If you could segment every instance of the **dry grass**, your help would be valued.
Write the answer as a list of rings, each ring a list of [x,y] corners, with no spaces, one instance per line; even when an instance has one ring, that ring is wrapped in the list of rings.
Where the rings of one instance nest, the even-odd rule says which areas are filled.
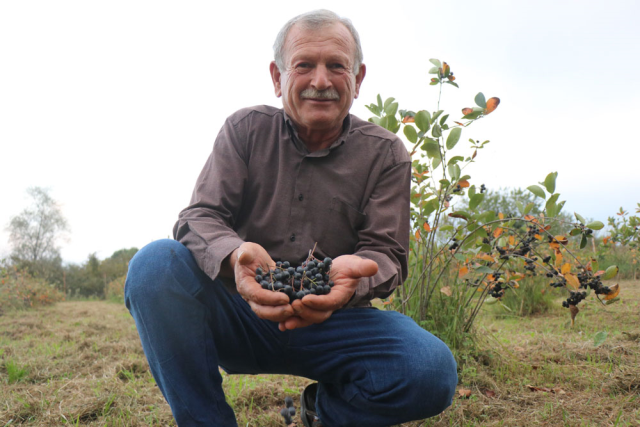
[[[524,426],[533,425],[566,426],[640,425],[640,282],[623,282],[622,302],[604,309],[591,300],[583,304],[575,326],[571,329],[567,311],[559,307],[544,316],[531,318],[497,318],[486,312],[478,321],[485,341],[482,345],[486,350],[466,360],[460,373],[460,389],[470,389],[470,397],[455,399],[454,405],[441,416],[424,422],[409,423],[405,426],[440,425]],[[97,425],[119,426],[175,425],[168,407],[150,375],[132,319],[122,305],[105,302],[66,302],[36,310],[6,312],[0,319],[0,425]],[[225,376],[225,391],[236,412],[239,425],[266,427],[283,425],[278,412],[285,395],[297,395],[309,381],[301,378],[265,375],[261,376]],[[607,331],[607,339],[598,348],[593,344],[597,331]],[[551,391],[532,391],[528,386],[545,387]]]

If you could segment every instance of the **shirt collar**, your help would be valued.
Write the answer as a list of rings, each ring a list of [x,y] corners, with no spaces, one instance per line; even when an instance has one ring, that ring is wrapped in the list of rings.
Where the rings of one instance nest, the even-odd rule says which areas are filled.
[[[352,122],[350,112],[343,121],[343,130],[339,137],[334,141],[328,149],[320,150],[310,154],[303,141],[299,137],[298,132],[293,122],[283,109],[284,120],[290,130],[293,137],[294,143],[311,157],[322,157],[327,155],[332,150],[343,144],[346,140],[350,132]]]

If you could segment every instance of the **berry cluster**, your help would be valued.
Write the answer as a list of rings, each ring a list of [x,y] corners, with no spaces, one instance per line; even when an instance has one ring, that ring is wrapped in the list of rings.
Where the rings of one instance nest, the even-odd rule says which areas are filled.
[[[586,298],[586,291],[578,292],[571,291],[571,294],[569,298],[562,303],[563,307],[568,308],[569,308],[570,305],[577,306],[577,304]]]
[[[300,266],[294,267],[287,261],[282,262],[278,261],[274,269],[265,269],[258,267],[255,272],[256,273],[255,280],[265,289],[278,292],[283,292],[289,296],[291,302],[297,299],[301,299],[306,295],[311,294],[322,295],[329,294],[335,283],[331,280],[330,273],[332,263],[332,259],[328,257],[321,261],[312,256]]]
[[[294,417],[296,413],[295,407],[294,406],[292,397],[287,396],[285,399],[285,407],[281,409],[280,413],[283,417],[287,426],[295,425],[292,417]]]

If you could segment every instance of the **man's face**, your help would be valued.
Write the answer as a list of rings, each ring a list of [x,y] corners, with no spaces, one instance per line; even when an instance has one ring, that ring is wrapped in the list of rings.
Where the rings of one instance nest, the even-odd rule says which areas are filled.
[[[271,69],[276,95],[282,97],[284,110],[302,132],[324,131],[331,132],[340,128],[354,100],[358,95],[360,86],[365,74],[365,66],[361,65],[358,75],[354,75],[353,70],[356,49],[354,40],[348,29],[341,24],[337,23],[330,26],[312,30],[302,28],[296,25],[288,32],[284,48],[284,56],[285,70],[279,70],[272,62]]]

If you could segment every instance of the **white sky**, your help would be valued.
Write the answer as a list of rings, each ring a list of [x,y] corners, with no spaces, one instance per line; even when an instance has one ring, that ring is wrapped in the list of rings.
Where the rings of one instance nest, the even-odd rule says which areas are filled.
[[[398,2],[297,1],[264,2],[170,1],[20,1],[0,3],[0,230],[28,204],[25,189],[30,186],[50,187],[72,227],[68,242],[61,242],[64,261],[80,263],[93,251],[104,259],[120,248],[141,247],[153,240],[168,237],[180,210],[187,205],[195,181],[225,118],[238,108],[258,104],[282,105],[274,95],[268,71],[273,41],[280,27],[295,14],[325,7],[352,19],[362,38],[367,76],[351,112],[365,119],[371,116],[363,106],[375,101],[376,93],[397,98],[401,108],[435,110],[438,92],[428,84],[429,57],[449,62],[462,88],[445,87],[442,107],[456,118],[462,107],[472,107],[476,92],[502,98],[497,112],[463,131],[462,139],[492,140],[469,171],[473,183],[490,187],[525,187],[543,180],[549,172],[559,171],[557,190],[566,201],[565,210],[605,222],[621,207],[632,211],[640,200],[639,137],[635,125],[640,115],[640,2],[634,0],[590,1],[431,1]],[[9,253],[8,233],[0,231],[0,257]],[[466,154],[467,144],[460,143],[460,154]]]

